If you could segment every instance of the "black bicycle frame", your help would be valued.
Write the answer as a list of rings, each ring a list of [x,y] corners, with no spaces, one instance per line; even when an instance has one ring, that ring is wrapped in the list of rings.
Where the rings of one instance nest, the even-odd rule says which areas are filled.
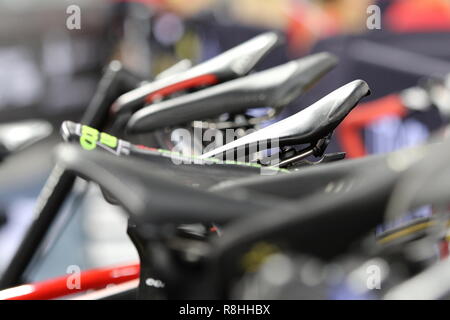
[[[33,258],[36,251],[38,249],[46,235],[50,226],[55,220],[63,204],[73,188],[76,178],[74,174],[66,171],[56,163],[39,197],[35,214],[35,219],[32,223],[16,252],[2,276],[0,280],[0,289],[4,289],[21,283],[23,274]],[[81,121],[83,123],[101,130],[106,126],[108,118],[109,109],[112,103],[122,94],[137,87],[142,80],[124,69],[119,61],[112,61],[107,67],[94,96],[84,114]]]

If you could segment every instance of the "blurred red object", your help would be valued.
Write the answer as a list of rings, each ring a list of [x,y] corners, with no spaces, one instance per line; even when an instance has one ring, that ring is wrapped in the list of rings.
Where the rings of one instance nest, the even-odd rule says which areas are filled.
[[[450,1],[446,0],[396,0],[388,7],[384,15],[384,21],[391,30],[399,32],[416,32],[439,31],[446,31],[450,30]]]
[[[311,5],[311,4],[300,2],[292,2],[288,11],[286,11],[287,19],[286,35],[291,53],[297,53],[304,54],[308,52],[317,40],[335,35],[341,32],[339,26],[337,17],[333,16],[332,12],[327,12]]]
[[[392,94],[374,101],[362,104],[352,111],[341,124],[337,131],[337,138],[342,148],[346,153],[348,158],[356,158],[365,156],[367,153],[361,133],[362,130],[369,125],[378,120],[388,116],[394,116],[403,117],[408,113],[408,109],[404,107],[400,96],[396,94]]]
[[[40,282],[23,285],[0,291],[0,300],[46,300],[59,298],[77,293],[84,292],[94,289],[100,289],[113,284],[118,284],[139,278],[140,264],[133,264],[131,265],[119,266],[95,269],[83,271],[79,276],[80,288],[69,288],[68,283],[73,275],[68,275]]]

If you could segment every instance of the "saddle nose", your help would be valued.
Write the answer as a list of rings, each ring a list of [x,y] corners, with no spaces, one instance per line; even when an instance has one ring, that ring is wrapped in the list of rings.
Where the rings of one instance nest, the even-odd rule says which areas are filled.
[[[223,146],[202,155],[202,159],[218,156],[235,150],[239,148],[247,148],[250,146],[258,146],[262,145],[267,146],[268,142],[277,140],[280,145],[312,143],[330,134],[344,119],[354,107],[358,104],[361,99],[370,94],[370,89],[367,83],[362,80],[356,80],[347,84],[332,92],[312,105],[297,113],[287,118],[265,128],[236,140]]]

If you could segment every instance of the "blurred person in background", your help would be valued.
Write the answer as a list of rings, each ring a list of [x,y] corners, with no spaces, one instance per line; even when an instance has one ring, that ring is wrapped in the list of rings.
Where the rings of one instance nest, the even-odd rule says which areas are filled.
[[[262,69],[267,68],[294,58],[308,54],[317,41],[340,34],[352,34],[366,31],[367,7],[376,1],[370,0],[204,0],[187,1],[177,0],[149,0],[143,1],[152,9],[150,41],[152,60],[151,72],[153,76],[182,59],[190,59],[194,64],[206,60],[264,31],[275,30],[285,35],[287,40],[281,48],[270,54],[260,67]],[[144,66],[142,61],[138,66]]]
[[[293,54],[304,54],[317,40],[334,35],[363,32],[366,27],[367,7],[375,2],[374,0],[267,0],[263,1],[257,0],[198,0],[194,1],[166,0],[167,9],[172,10],[185,18],[189,18],[208,10],[215,11],[219,21],[247,26],[257,27],[265,29],[278,30],[288,35],[290,49]]]

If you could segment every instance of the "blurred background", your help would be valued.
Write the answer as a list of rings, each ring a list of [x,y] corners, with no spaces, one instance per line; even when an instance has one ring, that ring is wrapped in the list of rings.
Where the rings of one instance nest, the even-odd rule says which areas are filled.
[[[338,66],[311,90],[284,110],[282,117],[297,112],[343,84],[358,78],[367,80],[374,93],[348,117],[336,133],[330,151],[346,151],[349,158],[390,151],[421,143],[444,128],[450,115],[450,27],[450,0],[152,0],[121,1],[117,0],[42,0],[38,2],[27,0],[0,0],[0,141],[5,152],[0,169],[0,255],[0,272],[8,262],[32,217],[35,201],[52,167],[52,147],[60,141],[59,126],[63,120],[78,121],[93,95],[104,68],[111,59],[118,59],[128,68],[145,79],[150,79],[180,60],[189,58],[195,65],[268,30],[276,30],[285,36],[286,41],[255,68],[261,70],[316,52],[327,51],[336,54],[340,60]],[[86,268],[136,260],[137,256],[125,233],[126,221],[118,209],[98,200],[98,189],[80,181],[72,197],[65,207],[65,219],[71,221],[55,243],[45,248],[43,257],[30,272],[30,280],[40,280],[63,274],[70,264]],[[37,131],[46,138],[14,154],[8,154],[6,146],[26,140],[31,131]],[[68,6],[80,7],[80,28],[69,29],[66,24],[69,15]],[[380,28],[372,28],[371,19],[379,8]],[[42,122],[23,122],[36,119]]]

